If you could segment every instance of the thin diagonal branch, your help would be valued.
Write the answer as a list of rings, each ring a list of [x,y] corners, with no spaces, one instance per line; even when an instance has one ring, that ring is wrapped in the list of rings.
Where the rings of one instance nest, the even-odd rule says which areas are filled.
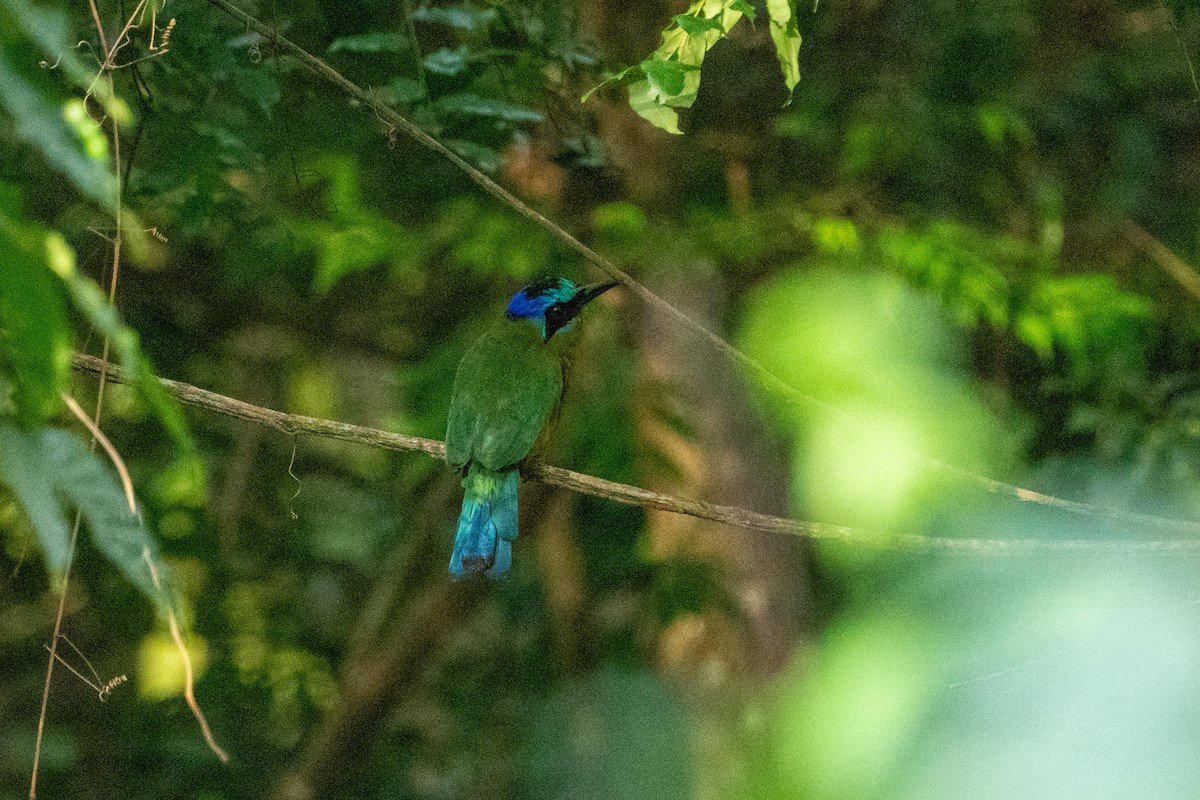
[[[443,156],[488,193],[549,233],[601,270],[621,283],[645,302],[703,338],[730,359],[757,376],[770,388],[787,396],[800,399],[828,412],[835,410],[826,403],[798,392],[760,364],[653,292],[607,258],[593,250],[563,228],[534,209],[417,125],[369,92],[348,79],[324,61],[295,44],[275,30],[226,0],[208,0],[240,21],[278,48],[285,50],[318,74],[372,110],[377,117],[398,129],[423,146]]]
[[[739,528],[796,535],[819,540],[831,540],[888,548],[988,552],[1083,551],[1137,552],[1200,551],[1200,523],[1139,514],[1078,503],[1091,517],[1190,535],[1194,538],[1149,540],[1133,539],[1011,539],[957,538],[877,532],[824,523],[773,516],[737,507],[675,497],[549,465],[534,463],[523,466],[523,478],[623,503],[706,519]],[[160,379],[166,390],[182,403],[267,426],[291,435],[312,435],[398,451],[421,452],[438,459],[445,459],[443,442],[334,421],[286,413],[258,406],[170,379]],[[74,358],[74,368],[97,375],[106,370],[109,381],[125,382],[123,371],[92,356],[77,354]],[[1026,499],[1038,502],[1038,495]]]
[[[1124,231],[1127,239],[1139,250],[1149,257],[1173,278],[1182,288],[1196,299],[1200,299],[1200,273],[1172,251],[1163,243],[1131,220],[1125,220]]]
[[[344,76],[321,59],[308,52],[227,0],[208,0],[276,46],[290,53],[316,73],[367,107],[380,119],[400,130],[423,146],[443,156],[488,193],[564,243],[589,262],[621,283],[646,303],[702,338],[726,357],[756,377],[764,387],[785,399],[803,404],[832,417],[846,417],[845,413],[827,402],[799,391],[737,348],[700,324],[640,283],[610,260],[590,248],[559,225],[538,212],[411,121]],[[1200,523],[1173,521],[1168,525],[1153,522],[1156,518],[1108,509],[1042,494],[1020,486],[981,475],[917,452],[924,463],[957,480],[972,484],[989,493],[1058,508],[1083,515],[1182,530],[1192,535],[1200,534]],[[840,534],[828,532],[820,538],[840,538]]]

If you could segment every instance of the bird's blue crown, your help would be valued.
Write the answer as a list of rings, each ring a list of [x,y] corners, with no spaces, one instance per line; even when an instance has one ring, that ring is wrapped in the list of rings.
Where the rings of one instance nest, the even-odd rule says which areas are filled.
[[[573,282],[565,278],[543,278],[530,285],[523,288],[515,294],[508,305],[506,313],[510,319],[544,319],[546,310],[556,303],[567,303],[577,293],[577,287]]]
[[[528,320],[538,327],[546,343],[558,332],[565,332],[571,328],[575,319],[586,304],[618,284],[609,283],[578,286],[564,278],[544,278],[520,290],[511,300],[507,309],[507,315],[510,320]]]

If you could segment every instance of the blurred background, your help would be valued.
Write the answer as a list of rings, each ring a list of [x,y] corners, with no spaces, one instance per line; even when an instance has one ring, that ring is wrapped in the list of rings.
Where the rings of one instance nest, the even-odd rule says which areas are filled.
[[[452,471],[427,456],[297,436],[196,409],[186,412],[205,469],[192,469],[135,393],[109,386],[104,427],[126,460],[191,622],[198,699],[231,762],[217,763],[182,700],[182,666],[150,604],[87,544],[80,549],[65,605],[66,660],[103,680],[128,675],[106,700],[61,668],[52,685],[38,789],[43,798],[231,798],[1195,798],[1200,790],[1200,559],[1193,550],[1122,551],[1176,534],[1113,515],[1083,516],[986,492],[971,474],[1137,513],[1200,520],[1200,220],[1199,15],[1189,2],[956,3],[933,0],[833,0],[799,7],[801,81],[788,104],[763,9],[708,54],[698,100],[673,137],[636,116],[618,87],[578,100],[608,74],[647,56],[683,3],[502,0],[456,3],[261,1],[244,7],[385,100],[794,388],[794,396],[770,392],[700,339],[624,291],[609,292],[586,317],[549,463],[674,495],[855,528],[866,542],[816,544],[525,483],[513,573],[503,581],[451,584],[445,570],[462,491]],[[131,33],[114,85],[132,113],[122,133],[123,201],[144,233],[121,273],[116,304],[160,374],[269,408],[441,439],[456,362],[522,284],[544,273],[599,281],[575,254],[213,5],[180,0]],[[113,220],[83,198],[29,134],[73,92],[31,37],[5,25],[0,198],[12,214],[62,233],[85,273],[105,281]],[[0,493],[0,797],[26,796],[57,594],[18,505]],[[1098,547],[1051,553],[892,547],[890,537],[1085,540]],[[99,46],[88,3],[45,9],[44,37],[90,63]],[[97,0],[110,41],[132,4]],[[147,37],[174,17],[167,53],[154,56]],[[75,391],[86,407],[97,384],[79,375]]]

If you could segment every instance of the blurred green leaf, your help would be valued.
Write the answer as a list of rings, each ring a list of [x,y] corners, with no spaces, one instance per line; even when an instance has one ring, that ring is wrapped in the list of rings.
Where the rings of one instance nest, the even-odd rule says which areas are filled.
[[[50,443],[44,441],[52,436],[68,435],[63,432],[44,428],[33,432],[23,431],[4,421],[0,421],[0,480],[13,492],[31,522],[49,569],[56,574],[61,574],[67,566],[70,543],[70,531],[61,509],[61,502],[55,491],[55,477],[51,467]]]
[[[60,394],[68,389],[72,348],[72,340],[62,285],[47,262],[46,234],[28,226],[22,226],[6,215],[0,213],[0,371],[10,374],[15,391],[14,397],[18,414],[25,420],[43,421],[57,411],[61,405]]]
[[[499,100],[483,98],[473,94],[464,93],[443,96],[435,102],[435,107],[447,114],[486,117],[490,117],[511,123],[536,123],[542,121],[544,115],[536,110],[519,106]]]
[[[65,508],[78,509],[86,521],[96,547],[164,614],[174,611],[171,578],[157,556],[157,547],[136,513],[130,512],[125,495],[114,476],[78,438],[65,431],[48,428],[22,429],[0,421],[0,479],[10,487],[23,506],[36,532],[51,570],[60,574],[67,566],[70,536],[63,512]],[[151,570],[157,571],[157,583]]]
[[[41,152],[47,163],[65,175],[79,192],[110,211],[116,208],[116,183],[108,167],[106,146],[100,147],[96,141],[104,141],[94,122],[86,114],[79,102],[69,100],[37,65],[39,58],[34,49],[9,26],[4,26],[0,32],[0,103],[15,122],[17,134],[31,147]]]
[[[632,239],[644,234],[648,224],[647,216],[641,208],[631,203],[620,201],[599,205],[593,213],[593,222],[598,232],[606,235]]]
[[[291,230],[297,234],[301,243],[315,254],[316,261],[312,284],[314,291],[324,294],[347,275],[387,264],[406,272],[416,254],[420,252],[421,243],[401,226],[386,218],[364,201],[358,167],[353,161],[332,153],[320,153],[312,156],[308,161],[309,168],[323,179],[326,218],[293,221]]]
[[[882,616],[839,621],[826,633],[815,658],[783,679],[769,702],[769,748],[786,784],[778,789],[787,795],[820,798],[859,798],[889,796],[888,786],[904,769],[909,737],[919,724],[937,679],[937,665],[931,662],[931,634],[921,621]]]
[[[444,142],[457,153],[465,158],[481,170],[488,173],[494,173],[500,170],[503,163],[503,155],[493,148],[476,142],[460,139],[451,139]]]
[[[73,253],[62,242],[52,258],[76,308],[96,332],[106,337],[117,356],[127,382],[134,386],[172,438],[175,444],[187,459],[195,456],[195,446],[179,403],[170,395],[158,380],[148,359],[142,351],[137,333],[122,323],[116,310],[111,306],[102,290],[92,281],[74,270]]]
[[[469,55],[469,51],[466,45],[462,45],[453,49],[443,48],[432,52],[425,56],[423,60],[424,69],[432,73],[448,77],[453,77],[466,72]]]
[[[384,102],[391,104],[410,105],[426,97],[426,90],[420,81],[411,78],[397,77],[384,86],[374,88],[376,92]]]
[[[341,37],[333,40],[328,48],[329,53],[344,52],[367,53],[388,52],[406,52],[412,49],[412,42],[406,37],[398,33],[380,31]]]
[[[494,8],[481,8],[469,3],[461,3],[452,5],[422,6],[413,10],[412,17],[418,21],[439,24],[471,33],[486,29],[498,17]]]

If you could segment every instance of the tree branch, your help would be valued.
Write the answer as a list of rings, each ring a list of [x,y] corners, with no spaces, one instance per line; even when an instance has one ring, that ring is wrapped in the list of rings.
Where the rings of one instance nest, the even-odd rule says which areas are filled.
[[[1149,257],[1165,271],[1188,293],[1196,299],[1200,299],[1200,273],[1173,252],[1163,243],[1131,220],[1126,220],[1123,226],[1126,238],[1139,250]]]
[[[623,285],[647,303],[706,341],[723,355],[759,379],[761,385],[785,399],[837,418],[846,416],[841,410],[822,400],[797,390],[740,350],[700,324],[643,285],[553,221],[545,217],[404,116],[318,58],[227,0],[208,0],[277,47],[290,53],[314,72],[372,110],[375,116],[451,162],[485,191],[549,233]],[[1165,519],[1051,496],[963,469],[917,452],[925,464],[957,480],[974,485],[987,492],[1095,518],[1180,532],[1200,537],[1200,523]],[[690,510],[671,509],[740,526],[794,533],[819,538],[887,540],[899,544],[895,535],[860,534],[841,527],[789,521],[785,527],[778,524],[778,518],[751,520],[747,511],[699,504],[702,508]],[[527,467],[524,474],[552,483],[566,476],[552,477],[552,467]],[[648,498],[612,495],[616,501],[656,507]],[[1188,279],[1177,269],[1171,273],[1192,291]],[[1181,543],[1159,543],[1171,546],[1148,549],[1178,549]],[[929,545],[923,536],[908,544]],[[965,548],[967,540],[955,539],[956,547]],[[1056,542],[1056,549],[1070,549],[1065,542]],[[1048,541],[1037,549],[1047,549]],[[998,549],[989,543],[985,549]]]
[[[777,517],[736,507],[679,498],[545,464],[529,463],[522,466],[523,478],[618,502],[692,516],[741,528],[888,548],[990,552],[1074,551],[1141,552],[1180,551],[1200,551],[1200,539],[1141,540],[1137,539],[1013,539],[955,538],[871,531],[830,524]],[[398,451],[421,452],[438,459],[445,459],[443,442],[324,419],[285,413],[254,405],[181,382],[159,378],[166,390],[182,403],[267,426],[291,435],[312,435]],[[1090,509],[1090,515],[1116,522],[1132,523],[1196,535],[1200,530],[1198,523],[1075,504]],[[75,354],[75,369],[94,374],[106,373],[109,381],[121,383],[127,380],[120,368],[89,355]],[[1029,501],[1037,503],[1042,495],[1030,494]]]

